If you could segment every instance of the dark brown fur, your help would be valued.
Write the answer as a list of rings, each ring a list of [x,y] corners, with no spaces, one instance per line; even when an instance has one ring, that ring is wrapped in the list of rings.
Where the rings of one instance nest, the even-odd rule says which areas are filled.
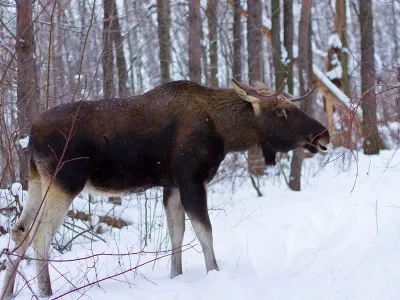
[[[276,151],[288,151],[298,147],[304,147],[315,153],[329,142],[329,134],[324,126],[303,112],[288,100],[282,97],[269,101],[262,101],[249,97],[242,91],[237,89],[212,89],[187,81],[176,81],[160,86],[142,95],[126,99],[109,99],[72,103],[58,106],[42,114],[32,128],[29,147],[31,152],[30,167],[36,183],[27,204],[35,211],[37,200],[31,198],[44,190],[62,157],[62,168],[58,171],[49,194],[45,200],[46,207],[42,217],[56,224],[51,228],[40,225],[36,240],[42,256],[47,257],[47,244],[40,248],[40,242],[45,233],[50,237],[54,234],[74,197],[88,186],[103,192],[133,192],[139,189],[161,186],[166,189],[164,200],[173,248],[182,246],[184,226],[184,211],[188,214],[204,252],[207,270],[218,270],[213,250],[210,220],[207,211],[207,201],[205,183],[212,179],[225,155],[232,151],[243,151],[256,144],[262,146],[267,165],[274,165]],[[37,266],[38,271],[43,270],[38,288],[44,296],[51,294],[46,262]],[[32,220],[30,216],[24,214],[16,223],[13,239],[18,240]],[[171,278],[182,273],[181,254],[177,253],[172,256]],[[64,151],[71,125],[73,134]],[[5,293],[11,291],[8,286]]]

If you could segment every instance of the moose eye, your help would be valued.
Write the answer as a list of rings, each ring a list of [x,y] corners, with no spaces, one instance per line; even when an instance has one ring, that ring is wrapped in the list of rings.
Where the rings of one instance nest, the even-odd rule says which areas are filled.
[[[287,119],[287,113],[286,109],[283,108],[279,108],[274,111],[274,112],[277,117]]]

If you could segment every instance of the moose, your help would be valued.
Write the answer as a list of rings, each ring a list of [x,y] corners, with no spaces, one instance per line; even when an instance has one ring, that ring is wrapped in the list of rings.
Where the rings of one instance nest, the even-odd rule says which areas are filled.
[[[163,200],[172,249],[182,248],[186,212],[202,248],[207,272],[218,269],[213,247],[212,227],[207,209],[206,184],[213,178],[226,154],[235,151],[244,151],[255,145],[261,146],[267,166],[274,165],[276,152],[286,152],[298,148],[306,148],[310,153],[325,152],[330,141],[330,136],[326,127],[296,106],[295,102],[309,98],[314,89],[297,99],[283,91],[283,86],[274,92],[266,88],[256,88],[231,79],[229,88],[211,88],[189,81],[173,81],[159,86],[142,94],[125,99],[119,98],[74,102],[57,106],[41,114],[32,126],[29,138],[28,198],[21,215],[12,227],[11,234],[16,246],[7,257],[5,281],[3,286],[2,299],[12,296],[18,266],[28,247],[32,244],[35,254],[38,294],[43,297],[52,295],[52,290],[48,265],[50,243],[58,230],[74,198],[82,191],[95,191],[109,195],[122,195],[157,186],[164,188]],[[177,251],[172,254],[170,274],[171,278],[182,274],[182,253]]]

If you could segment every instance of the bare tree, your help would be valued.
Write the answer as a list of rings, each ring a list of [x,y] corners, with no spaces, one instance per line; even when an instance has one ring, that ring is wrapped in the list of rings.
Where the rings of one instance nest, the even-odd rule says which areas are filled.
[[[363,144],[364,153],[369,155],[374,154],[379,154],[380,141],[377,126],[377,118],[376,111],[377,107],[374,88],[375,84],[375,74],[374,51],[373,17],[372,10],[372,0],[359,0],[360,15],[359,18],[361,34],[361,79],[362,99],[363,121],[362,130],[364,139]]]
[[[257,81],[262,81],[262,30],[262,9],[261,0],[248,0],[247,3],[248,8],[247,29],[248,60],[249,78],[250,83]],[[250,173],[259,176],[263,175],[266,167],[261,148],[258,146],[253,146],[248,151],[248,167]]]
[[[283,84],[284,78],[285,73],[282,65],[281,56],[281,52],[280,29],[280,0],[271,0],[271,4],[272,14],[271,12],[272,25],[271,32],[272,38],[273,60],[275,76],[275,85],[277,89]]]
[[[122,55],[119,59],[119,64],[117,59],[117,65],[119,66],[126,61],[123,57],[122,40],[118,40],[117,34],[114,30],[116,29],[115,23],[116,11],[115,0],[104,0],[104,11],[103,34],[103,89],[105,98],[110,98],[115,97],[114,74],[114,65],[113,42],[115,39],[121,42],[120,49],[116,54]],[[119,87],[119,93],[127,94],[126,88],[127,72],[125,62],[125,69],[122,65],[122,73],[118,69]],[[121,205],[121,197],[109,197],[109,202]],[[119,30],[119,38],[121,34]],[[118,29],[120,29],[118,24]]]
[[[210,67],[211,87],[218,87],[218,58],[217,35],[217,20],[218,0],[207,0],[207,8],[208,30],[208,37],[210,45],[209,44],[210,49],[209,56]]]
[[[202,28],[201,24],[200,5],[200,0],[189,0],[189,5],[188,28],[189,33],[188,42],[188,53],[189,59],[188,63],[189,67],[189,79],[195,82],[201,83],[201,53],[202,55],[201,46],[201,32]]]
[[[338,54],[339,58],[342,68],[341,87],[344,92],[347,96],[350,96],[350,80],[348,72],[348,51],[345,51],[345,48],[347,48],[347,24],[346,0],[336,0],[336,4],[335,25],[336,33],[338,34],[341,41],[342,46]]]
[[[17,19],[16,36],[16,49],[18,66],[17,81],[17,95],[19,138],[23,138],[28,137],[31,125],[39,113],[39,102],[40,96],[38,86],[38,80],[35,57],[34,26],[32,16],[32,0],[16,0]],[[19,148],[20,172],[20,180],[25,190],[27,187],[27,171],[29,155],[27,148]]]
[[[112,44],[112,36],[111,27],[113,11],[113,0],[104,0],[103,4],[104,6],[103,36],[103,52],[102,56],[103,74],[103,90],[104,98],[110,98],[115,97],[114,74],[114,58]]]
[[[161,83],[166,83],[170,81],[170,71],[171,49],[171,44],[170,29],[171,23],[170,0],[157,0],[157,13],[158,27],[159,49],[160,66],[161,74]]]
[[[293,66],[293,44],[294,34],[293,11],[293,0],[284,0],[284,46],[286,50],[287,54],[286,62],[287,80],[288,92],[292,94],[294,93],[294,89]]]
[[[299,46],[298,67],[300,91],[300,95],[304,95],[311,86],[311,73],[309,61],[311,49],[310,48],[311,35],[310,24],[310,19],[312,0],[303,0],[302,4],[299,28],[299,40],[298,44]],[[300,148],[293,151],[293,156],[291,164],[291,169],[289,183],[289,187],[293,190],[300,191],[301,187],[301,172],[304,155],[304,150]],[[312,115],[312,98],[300,101],[300,106],[302,110],[311,115]]]
[[[242,64],[241,59],[242,37],[241,14],[241,7],[240,0],[234,0],[233,9],[234,20],[233,23],[233,77],[239,81],[243,80],[242,79],[242,70],[241,66]]]
[[[127,85],[128,77],[127,66],[124,54],[123,44],[123,40],[121,32],[121,27],[119,21],[116,3],[116,1],[112,0],[112,14],[110,15],[111,19],[111,24],[112,38],[115,45],[116,53],[116,59],[118,79],[118,91],[119,97],[126,97],[132,94]]]

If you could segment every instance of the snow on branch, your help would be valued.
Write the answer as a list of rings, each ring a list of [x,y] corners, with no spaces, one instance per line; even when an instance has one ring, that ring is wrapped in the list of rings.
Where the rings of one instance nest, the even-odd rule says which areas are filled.
[[[342,49],[342,43],[338,34],[337,33],[333,33],[335,34],[330,35],[328,39],[328,43],[329,47],[333,48]]]
[[[336,98],[346,106],[349,110],[353,110],[350,98],[333,83],[319,68],[316,64],[313,64],[313,72],[314,74],[326,87],[334,96]],[[361,108],[358,107],[356,112],[361,115],[362,113]]]

